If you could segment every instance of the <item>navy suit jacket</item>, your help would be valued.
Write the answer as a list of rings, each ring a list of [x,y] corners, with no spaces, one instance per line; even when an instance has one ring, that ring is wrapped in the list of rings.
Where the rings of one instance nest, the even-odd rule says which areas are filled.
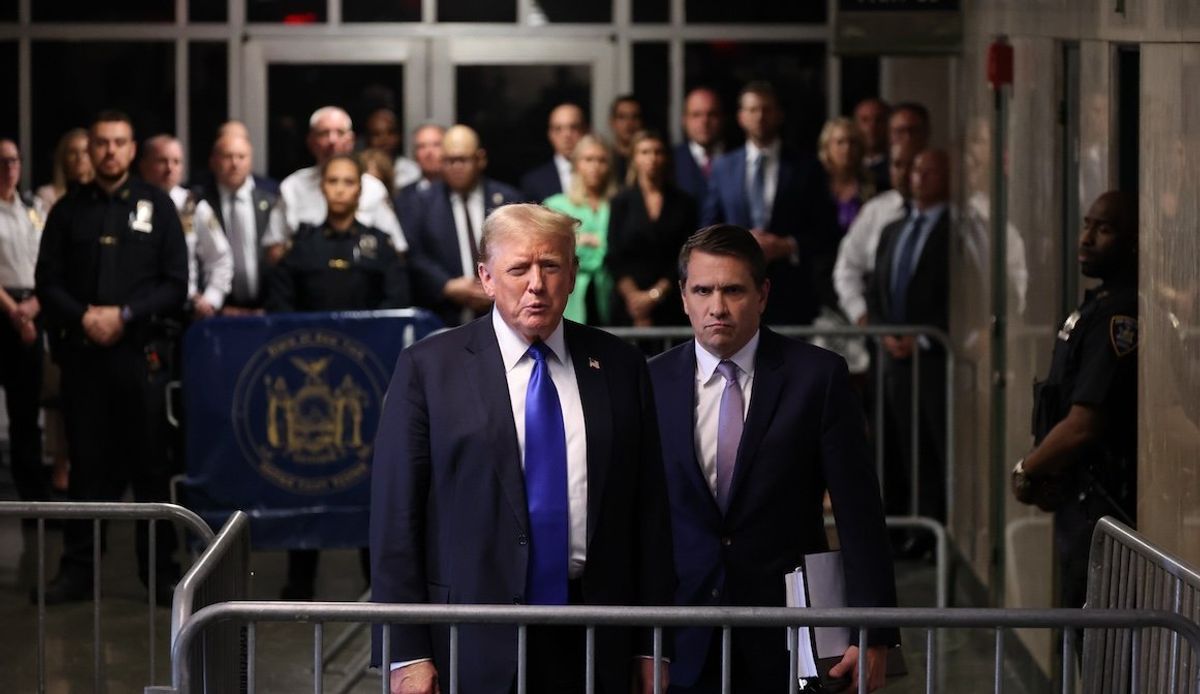
[[[563,192],[557,168],[553,159],[525,173],[520,180],[520,188],[526,200],[530,202],[541,203],[550,196]]]
[[[461,308],[443,297],[443,288],[448,280],[465,275],[474,276],[474,268],[463,268],[449,190],[443,181],[434,183],[419,196],[411,227],[404,226],[409,246],[410,269],[413,275],[417,304],[433,311],[448,325],[459,325]],[[522,195],[510,186],[485,178],[482,182],[486,215],[501,205],[523,201]]]
[[[675,146],[672,154],[674,162],[675,182],[678,187],[689,194],[699,205],[704,201],[708,187],[708,181],[689,150],[689,141],[685,141]]]
[[[675,604],[691,606],[785,606],[784,575],[803,563],[804,555],[827,550],[822,501],[826,489],[831,495],[845,570],[847,604],[856,607],[888,607],[896,605],[895,583],[878,484],[866,442],[866,423],[860,403],[850,385],[845,360],[833,353],[761,328],[750,402],[732,481],[729,508],[723,516],[698,462],[695,440],[695,341],[687,342],[651,360],[650,367],[659,421],[670,504],[675,563],[679,581]],[[788,668],[783,631],[749,630],[732,638],[736,661],[750,663],[753,670],[771,674],[765,681],[785,682]],[[670,673],[672,683],[687,687],[697,679],[716,630],[711,628],[679,629]],[[871,644],[898,643],[896,630],[881,630],[868,635]]]
[[[385,404],[373,462],[371,521],[372,598],[375,602],[450,604],[518,604],[525,601],[530,532],[522,465],[501,352],[490,315],[415,344],[399,357]],[[666,495],[649,373],[639,351],[612,335],[567,321],[564,334],[583,404],[587,446],[587,551],[581,589],[584,604],[669,605],[675,585]],[[515,626],[462,625],[459,630],[459,651],[469,655],[460,670],[460,692],[508,694],[513,686],[517,662]],[[597,629],[597,678],[603,692],[627,692],[633,655],[652,653],[651,636],[626,629]],[[448,627],[402,626],[391,626],[389,663],[432,657],[445,683],[448,674]],[[376,630],[374,661],[380,662],[380,630]]]
[[[785,258],[771,263],[767,271],[772,283],[772,298],[764,315],[764,321],[773,324],[807,324],[817,315],[818,301],[810,268],[811,256],[828,242],[823,233],[815,230],[825,226],[818,220],[829,203],[820,197],[821,166],[814,158],[803,157],[784,147],[781,153],[775,196],[766,231],[782,236],[791,236],[797,240],[800,256],[796,264]],[[700,218],[701,226],[722,223],[735,224],[749,229],[753,227],[746,192],[746,149],[741,147],[720,157],[714,162]]]

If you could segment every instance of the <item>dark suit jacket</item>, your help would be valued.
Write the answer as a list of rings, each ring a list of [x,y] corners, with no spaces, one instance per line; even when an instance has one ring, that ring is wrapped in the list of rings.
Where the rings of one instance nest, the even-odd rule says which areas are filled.
[[[264,250],[260,241],[268,226],[268,222],[271,211],[278,201],[278,188],[273,192],[259,188],[257,176],[255,186],[252,192],[252,202],[254,210],[255,228],[255,246],[258,250],[259,296],[250,305],[256,307],[261,305],[265,287],[268,282],[268,264],[265,259]],[[215,217],[220,224],[223,234],[226,229],[226,222],[224,218],[219,189],[215,184],[203,189],[200,194],[212,209]],[[244,270],[235,266],[235,274]]]
[[[821,196],[828,198],[828,190],[822,191],[820,184],[822,169],[815,159],[802,156],[786,148],[782,148],[776,191],[766,231],[782,236],[790,236],[796,239],[800,254],[799,262],[794,264],[788,259],[777,260],[768,267],[768,275],[772,283],[772,298],[764,314],[764,321],[774,324],[807,324],[816,316],[818,304],[810,269],[811,257],[830,242],[820,230],[825,226],[818,221],[828,205]],[[719,157],[714,163],[700,218],[701,227],[723,222],[748,228],[752,226],[746,191],[746,149],[742,147]]]
[[[679,581],[676,605],[784,606],[784,575],[802,563],[803,555],[827,550],[821,502],[827,488],[831,496],[845,568],[847,604],[858,607],[884,607],[896,605],[895,585],[878,485],[866,442],[866,422],[859,402],[849,383],[845,361],[831,352],[781,336],[764,327],[761,331],[749,408],[733,477],[728,511],[723,517],[699,465],[695,443],[695,344],[692,340],[655,358],[649,362],[659,419],[670,504],[675,563]],[[787,663],[783,631],[765,630],[736,634],[732,641],[736,660],[753,664],[749,668],[786,682]],[[694,682],[707,655],[714,628],[679,629],[670,675],[672,683],[686,686]],[[882,630],[869,636],[871,644],[898,643],[896,630]]]
[[[420,180],[403,187],[394,194],[393,201],[393,206],[406,238],[411,234],[410,230],[416,222],[420,212],[421,199],[423,191]]]
[[[530,530],[519,449],[502,358],[490,315],[422,341],[401,353],[390,386],[376,443],[372,484],[371,551],[373,601],[395,603],[508,604],[525,602]],[[581,597],[585,604],[669,605],[675,585],[666,495],[649,375],[639,351],[605,332],[567,321],[564,330],[583,405],[587,445],[587,551]],[[464,625],[459,629],[459,651],[470,655],[461,668],[461,692],[508,694],[516,677],[516,627]],[[651,652],[649,638],[635,639],[631,629],[597,630],[597,676],[602,692],[628,692],[632,655]],[[448,674],[448,627],[392,626],[390,663],[432,656],[444,679]],[[380,642],[377,637],[373,656],[378,663]]]
[[[525,173],[520,180],[520,189],[528,202],[540,203],[550,196],[563,192],[557,168],[553,159]]]
[[[675,184],[682,190],[687,193],[700,205],[705,198],[708,186],[708,180],[694,159],[689,149],[689,141],[685,141],[676,145],[672,153],[675,175]]]
[[[947,207],[929,234],[909,283],[905,312],[905,323],[935,326],[944,330],[948,330],[949,304],[949,247],[951,210]],[[909,221],[906,217],[889,225],[882,231],[876,254],[875,270],[868,285],[867,298],[870,321],[875,324],[886,324],[891,322],[893,299],[891,295],[892,266],[899,239]]]
[[[438,181],[418,196],[419,204],[411,226],[405,226],[405,232],[409,245],[409,260],[417,305],[433,310],[448,325],[457,325],[461,322],[460,307],[444,298],[442,292],[447,280],[465,275],[474,275],[474,268],[463,268],[449,190],[444,182]],[[486,178],[482,181],[486,214],[503,205],[524,200],[522,195],[510,186]]]
[[[647,289],[662,278],[669,278],[675,287],[678,280],[678,255],[683,244],[697,229],[695,202],[689,195],[670,184],[663,189],[663,202],[658,219],[651,221],[640,188],[636,185],[622,190],[611,200],[606,265],[615,281],[630,276],[640,289]],[[655,307],[652,318],[655,325],[672,325],[686,323],[676,292]],[[616,325],[627,325],[632,321],[619,295],[614,302],[613,319]]]

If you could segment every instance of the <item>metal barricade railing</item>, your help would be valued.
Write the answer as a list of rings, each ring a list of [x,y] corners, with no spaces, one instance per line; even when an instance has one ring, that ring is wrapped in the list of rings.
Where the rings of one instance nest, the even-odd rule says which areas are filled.
[[[207,544],[213,537],[212,529],[198,516],[184,507],[163,503],[76,502],[0,502],[0,517],[36,519],[37,557],[37,692],[46,692],[45,648],[46,638],[46,566],[45,547],[47,519],[91,520],[93,524],[93,554],[92,558],[94,691],[103,691],[105,679],[101,645],[102,523],[108,520],[148,520],[148,607],[149,655],[148,662],[150,681],[154,681],[156,666],[156,614],[157,575],[156,521],[168,521],[185,529]]]
[[[937,327],[916,325],[866,326],[772,326],[772,330],[786,336],[809,341],[818,338],[871,338],[874,342],[874,403],[872,428],[877,479],[883,493],[885,474],[885,415],[884,372],[879,366],[884,358],[883,336],[905,336],[922,337],[940,346],[945,356],[945,430],[944,434],[945,488],[945,512],[948,519],[954,507],[955,467],[954,426],[955,422],[955,366],[954,351],[948,335]],[[944,607],[950,604],[948,534],[944,520],[921,515],[919,511],[921,438],[920,433],[920,397],[921,349],[915,349],[909,364],[911,383],[911,400],[909,468],[908,514],[888,516],[888,527],[916,529],[930,533],[933,537],[937,578],[937,607]],[[610,333],[639,345],[664,351],[693,338],[690,326],[640,328],[617,327],[605,329]]]
[[[597,627],[654,627],[655,693],[660,694],[663,628],[711,625],[722,629],[722,693],[731,692],[730,657],[734,628],[751,627],[797,628],[842,626],[857,629],[859,642],[865,642],[867,629],[903,627],[926,630],[925,667],[927,678],[925,692],[936,692],[934,674],[939,666],[934,634],[941,629],[991,629],[994,633],[995,655],[992,691],[1002,692],[1006,633],[1015,628],[1065,629],[1064,653],[1073,651],[1073,628],[1131,630],[1126,652],[1136,663],[1146,642],[1141,633],[1152,628],[1169,630],[1193,656],[1200,652],[1200,625],[1172,612],[1145,610],[1056,609],[937,609],[933,608],[839,609],[667,607],[563,607],[435,605],[387,605],[364,603],[229,602],[213,605],[198,611],[179,633],[173,649],[173,687],[147,687],[144,694],[199,694],[207,690],[193,687],[192,659],[185,656],[212,626],[225,623],[246,624],[249,636],[247,692],[256,692],[254,634],[256,624],[270,622],[307,623],[313,625],[313,691],[322,692],[323,665],[322,648],[323,626],[327,623],[449,625],[449,673],[440,674],[447,693],[458,694],[460,674],[459,624],[517,625],[515,649],[517,657],[516,693],[525,694],[528,625],[585,626],[585,692],[595,692],[595,631]],[[1193,675],[1171,692],[1200,694],[1200,677]],[[866,658],[858,659],[859,693],[866,692]],[[389,691],[389,668],[382,667],[379,686],[385,694]],[[787,689],[794,694],[798,686],[794,658]],[[382,653],[389,653],[389,629],[382,629]]]
[[[249,517],[240,510],[232,514],[212,541],[179,582],[173,595],[171,634],[173,643],[194,612],[209,605],[230,601],[247,599],[249,595],[250,553]],[[197,644],[190,655],[195,663],[193,686],[207,682],[213,692],[237,692],[242,690],[247,643],[245,632],[236,625],[219,625],[201,644]]]
[[[1146,541],[1141,535],[1117,521],[1107,517],[1101,519],[1094,530],[1090,552],[1086,602],[1088,608],[1166,611],[1200,623],[1200,573]],[[1136,636],[1111,630],[1092,630],[1085,634],[1083,649],[1084,691],[1106,693],[1176,691],[1178,683],[1194,681],[1200,669],[1197,652],[1181,653],[1178,634],[1167,635],[1156,629],[1143,637],[1139,657],[1128,659],[1119,656]]]

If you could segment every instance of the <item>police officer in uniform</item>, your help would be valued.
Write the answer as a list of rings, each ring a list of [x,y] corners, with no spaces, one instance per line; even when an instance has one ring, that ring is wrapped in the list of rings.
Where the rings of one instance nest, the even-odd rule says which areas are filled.
[[[1137,333],[1137,198],[1126,193],[1106,192],[1096,200],[1086,214],[1077,252],[1083,275],[1102,280],[1102,285],[1087,292],[1081,306],[1067,319],[1058,334],[1047,379],[1035,385],[1033,428],[1035,447],[1012,471],[1012,484],[1017,500],[1054,512],[1055,545],[1060,567],[1061,606],[1082,607],[1085,598],[1088,554],[1093,527],[1102,516],[1110,515],[1132,526],[1136,519]]]
[[[36,271],[36,284],[56,360],[61,366],[65,421],[72,462],[68,497],[83,501],[118,500],[130,484],[138,501],[166,501],[170,472],[165,454],[164,401],[166,345],[156,333],[155,318],[177,311],[185,299],[188,277],[185,239],[174,204],[165,192],[128,175],[136,149],[131,119],[121,112],[104,111],[91,126],[88,146],[96,179],[70,192],[51,212],[43,232]],[[58,577],[46,588],[47,604],[86,599],[92,595],[92,530],[89,521],[73,521],[64,527],[64,549]],[[136,536],[140,578],[148,585],[149,570],[157,571],[155,600],[168,606],[179,571],[172,557],[176,543],[174,533],[160,529],[157,535],[157,567],[149,568],[147,538],[143,522]]]
[[[338,155],[326,162],[320,169],[321,189],[328,205],[328,217],[321,226],[303,225],[278,265],[272,271],[266,305],[268,312],[369,310],[405,307],[410,305],[409,279],[404,259],[397,254],[389,235],[375,228],[365,226],[355,218],[361,189],[362,167],[356,159],[347,155]],[[312,599],[318,560],[317,550],[291,550],[289,554],[287,583],[281,594],[282,599],[297,600]],[[364,575],[369,575],[368,564],[363,550]]]

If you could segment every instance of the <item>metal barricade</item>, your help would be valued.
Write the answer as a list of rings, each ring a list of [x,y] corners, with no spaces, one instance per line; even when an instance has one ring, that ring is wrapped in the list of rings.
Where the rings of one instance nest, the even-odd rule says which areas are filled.
[[[92,637],[94,672],[93,681],[95,691],[103,692],[105,679],[101,645],[102,623],[101,619],[102,523],[107,520],[148,520],[148,591],[149,667],[150,681],[154,680],[156,665],[156,627],[155,623],[156,575],[156,521],[168,521],[185,529],[207,544],[213,537],[212,530],[200,517],[182,506],[163,503],[69,502],[0,502],[0,517],[36,519],[37,555],[37,692],[46,691],[46,673],[45,669],[46,615],[45,595],[46,581],[45,555],[46,519],[92,520],[93,526],[93,628]]]
[[[1086,602],[1088,608],[1166,611],[1200,623],[1200,573],[1147,542],[1141,535],[1117,521],[1107,517],[1101,519],[1094,530],[1090,552]],[[1139,642],[1139,636],[1108,629],[1086,631],[1083,644],[1083,690],[1089,692],[1106,693],[1178,691],[1180,683],[1195,681],[1200,674],[1197,652],[1181,650],[1179,635],[1153,630],[1143,636],[1133,658],[1121,657],[1128,652],[1129,641]]]
[[[1200,626],[1173,612],[1146,610],[1054,609],[936,609],[932,608],[844,609],[650,607],[579,607],[432,605],[387,605],[364,603],[229,602],[200,609],[182,628],[173,647],[173,687],[149,687],[144,694],[194,694],[221,689],[196,689],[189,652],[211,627],[222,623],[247,624],[249,639],[247,691],[256,692],[254,634],[256,623],[275,622],[308,623],[313,625],[313,692],[323,691],[323,626],[329,622],[386,624],[449,625],[449,673],[442,673],[445,692],[458,694],[460,675],[459,624],[517,625],[516,653],[517,657],[516,693],[526,694],[527,628],[531,625],[585,626],[585,692],[595,692],[595,631],[597,627],[653,627],[655,693],[660,694],[663,628],[712,625],[722,630],[722,693],[731,692],[730,657],[734,628],[749,627],[785,628],[842,626],[857,629],[859,642],[865,641],[867,629],[893,627],[917,628],[926,630],[926,692],[937,691],[933,675],[939,667],[934,635],[940,629],[985,628],[994,631],[995,659],[992,690],[1002,692],[1006,633],[1015,628],[1067,629],[1064,652],[1072,651],[1072,628],[1131,630],[1126,652],[1136,663],[1147,642],[1141,635],[1148,629],[1168,629],[1193,657],[1200,652]],[[1200,678],[1191,677],[1173,692],[1200,694]],[[858,659],[859,693],[867,692],[866,658]],[[380,672],[380,691],[389,692],[389,667]],[[794,694],[798,685],[794,659],[787,689]],[[383,629],[382,653],[389,653],[389,629]]]
[[[809,341],[818,338],[830,339],[869,338],[874,341],[874,409],[872,425],[876,473],[883,494],[885,467],[884,373],[878,366],[883,360],[884,350],[882,338],[886,336],[910,336],[926,339],[940,346],[945,354],[945,436],[943,444],[945,448],[945,509],[948,519],[954,507],[955,467],[954,426],[955,420],[955,359],[949,335],[933,326],[907,325],[872,326],[821,327],[805,326],[772,326],[772,330],[786,336]],[[888,527],[914,529],[929,533],[933,537],[937,580],[937,607],[946,607],[950,600],[948,534],[946,525],[942,520],[919,515],[921,438],[920,433],[920,391],[921,349],[915,349],[909,366],[911,382],[910,454],[908,514],[887,517]],[[605,328],[608,332],[645,348],[656,348],[664,351],[693,338],[691,327],[671,327],[630,328],[624,327]],[[827,525],[833,525],[827,518]]]

